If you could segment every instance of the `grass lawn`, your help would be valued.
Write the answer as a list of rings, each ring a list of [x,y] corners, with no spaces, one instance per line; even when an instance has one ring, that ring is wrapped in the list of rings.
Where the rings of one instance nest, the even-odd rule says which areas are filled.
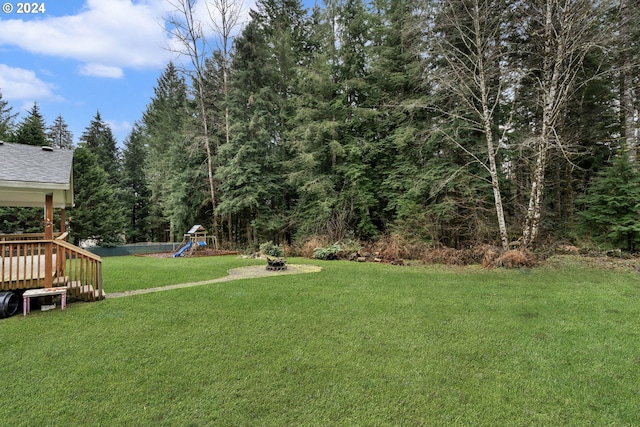
[[[242,280],[88,303],[72,303],[64,312],[57,310],[0,320],[0,355],[2,359],[0,425],[208,426],[640,426],[640,275],[567,265],[562,268],[538,268],[531,271],[408,267],[295,259],[291,261],[322,265],[321,273]],[[254,262],[233,257],[173,260],[126,257],[103,259],[106,293],[221,276],[225,269]],[[174,267],[184,260],[186,265],[180,274]]]
[[[144,289],[181,283],[202,281],[226,276],[229,269],[254,264],[265,264],[265,261],[248,259],[242,259],[236,256],[199,257],[191,258],[163,258],[123,256],[119,257],[103,257],[103,280],[106,293],[120,292],[129,290]]]

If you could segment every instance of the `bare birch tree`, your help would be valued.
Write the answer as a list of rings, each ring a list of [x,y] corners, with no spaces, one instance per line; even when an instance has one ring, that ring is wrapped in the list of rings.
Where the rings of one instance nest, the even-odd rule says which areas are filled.
[[[625,147],[628,152],[630,161],[636,163],[640,129],[638,125],[640,90],[638,55],[640,32],[637,28],[637,21],[639,17],[640,7],[636,0],[621,0],[622,15],[626,17],[626,21],[621,24],[621,64],[622,69],[621,111],[625,134]]]
[[[436,55],[444,60],[444,66],[441,70],[439,82],[444,84],[467,108],[473,115],[455,117],[466,119],[472,128],[481,131],[484,135],[487,151],[485,160],[482,154],[472,152],[456,139],[452,139],[457,146],[469,154],[490,173],[501,244],[504,251],[508,249],[508,237],[500,186],[498,158],[501,137],[495,135],[500,126],[495,116],[501,105],[509,97],[506,92],[513,88],[509,86],[509,71],[502,68],[510,48],[504,37],[505,7],[503,2],[488,0],[447,0],[442,2],[439,18],[441,28],[435,40]],[[502,133],[510,127],[508,123],[502,123]],[[447,110],[448,116],[457,114]]]
[[[227,101],[229,94],[229,80],[230,58],[232,34],[234,30],[238,25],[242,12],[242,2],[237,0],[210,0],[206,5],[209,15],[211,26],[217,37],[218,50],[221,54],[222,63],[221,65],[223,76],[223,95]],[[230,142],[230,128],[229,107],[225,104],[224,113],[224,131],[226,143]]]
[[[212,31],[216,34],[217,50],[220,52],[222,77],[222,92],[224,100],[224,121],[223,126],[225,139],[225,143],[229,145],[231,138],[230,116],[229,105],[229,97],[230,93],[229,80],[232,33],[239,24],[243,8],[241,0],[210,0],[206,5],[210,20]],[[232,217],[230,213],[227,217],[228,240],[232,241]]]
[[[550,149],[565,151],[566,147],[560,136],[560,128],[567,103],[574,91],[577,77],[583,70],[582,66],[586,55],[596,49],[600,49],[603,55],[607,54],[606,47],[612,40],[612,28],[603,24],[603,17],[614,8],[615,0],[604,0],[596,2],[588,0],[529,0],[525,9],[529,12],[526,20],[532,43],[540,43],[540,54],[530,72],[534,79],[538,105],[541,112],[540,124],[532,141],[534,152],[534,164],[522,239],[523,247],[530,247],[538,237],[543,206],[543,199],[545,184],[545,175]]]
[[[218,238],[217,198],[216,200],[217,186],[214,163],[218,145],[212,147],[210,132],[212,125],[207,112],[204,92],[206,68],[205,60],[212,55],[211,44],[206,35],[205,24],[197,15],[196,8],[196,0],[167,0],[174,13],[168,17],[169,27],[168,31],[174,40],[173,52],[188,58],[191,67],[185,71],[193,77],[202,128],[202,141],[206,151],[209,194],[212,206],[212,219],[214,235]],[[228,96],[228,69],[229,51],[231,32],[238,22],[241,10],[241,2],[237,0],[204,0],[204,4],[208,13],[208,24],[219,37],[218,43],[223,52],[224,92]],[[228,143],[230,130],[228,111],[227,107],[225,117],[225,133]]]

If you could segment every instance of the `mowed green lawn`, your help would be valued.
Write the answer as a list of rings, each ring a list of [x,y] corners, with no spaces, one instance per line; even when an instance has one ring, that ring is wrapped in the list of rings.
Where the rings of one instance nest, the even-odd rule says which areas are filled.
[[[57,310],[0,320],[1,391],[0,425],[25,426],[421,426],[640,426],[640,274],[575,267],[539,268],[530,271],[407,267],[295,259],[291,261],[322,265],[321,273],[241,280],[88,303],[73,303],[64,312]],[[145,282],[147,264],[142,257],[104,258],[105,287],[108,292],[162,284]],[[210,278],[224,274],[224,269],[255,262],[231,257],[186,260],[154,260],[152,271],[187,260],[190,265],[171,280],[187,281],[202,280],[201,273],[208,268]]]

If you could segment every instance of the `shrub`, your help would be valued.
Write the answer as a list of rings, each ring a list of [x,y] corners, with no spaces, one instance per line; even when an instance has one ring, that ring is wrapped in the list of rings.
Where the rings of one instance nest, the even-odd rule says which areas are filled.
[[[529,254],[525,252],[518,250],[510,250],[506,252],[495,261],[495,265],[499,267],[512,268],[532,267],[535,263],[534,258]]]
[[[399,233],[391,233],[382,236],[374,242],[369,242],[365,245],[364,252],[375,254],[384,259],[389,260],[409,259],[410,260],[423,260],[426,252],[433,248],[432,246],[414,236],[405,236]]]
[[[326,246],[330,243],[326,239],[318,236],[312,236],[303,241],[299,243],[294,244],[293,252],[295,256],[299,256],[307,258],[313,258],[313,254],[316,248]]]
[[[501,254],[501,249],[492,245],[485,244],[467,248],[459,249],[444,247],[431,248],[425,251],[422,258],[423,262],[430,264],[456,265],[461,266],[467,265],[480,264],[484,267],[488,267],[495,266],[495,262]]]
[[[281,246],[275,244],[271,241],[267,242],[260,245],[260,252],[267,256],[276,257],[282,257],[283,255],[283,251]]]
[[[501,255],[501,249],[497,247],[493,246],[483,246],[483,252],[482,257],[481,266],[487,268],[495,265],[496,261]]]
[[[334,260],[338,258],[338,254],[341,250],[341,247],[337,242],[332,245],[327,247],[319,247],[314,249],[313,254],[313,258],[317,259],[326,260]]]

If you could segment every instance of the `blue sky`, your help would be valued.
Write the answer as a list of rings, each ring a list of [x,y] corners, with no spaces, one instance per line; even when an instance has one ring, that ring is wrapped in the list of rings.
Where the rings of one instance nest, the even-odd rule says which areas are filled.
[[[149,103],[157,80],[169,60],[178,60],[168,49],[172,41],[164,29],[164,21],[172,7],[164,0],[48,0],[35,2],[46,10],[42,13],[18,14],[18,1],[2,0],[3,5],[0,14],[0,92],[22,119],[36,101],[47,124],[51,124],[58,115],[62,115],[73,133],[75,143],[98,111],[111,128],[120,145]],[[246,0],[243,7],[248,10],[255,2]]]

